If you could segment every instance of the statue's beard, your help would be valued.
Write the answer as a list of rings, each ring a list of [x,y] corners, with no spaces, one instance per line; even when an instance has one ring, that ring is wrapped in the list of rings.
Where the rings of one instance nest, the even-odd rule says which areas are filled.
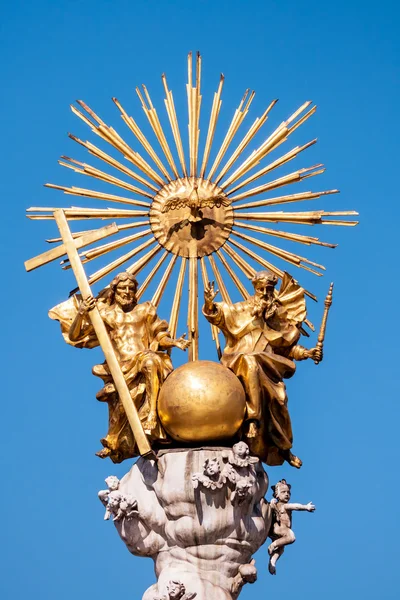
[[[273,301],[273,298],[266,297],[262,297],[254,296],[253,301],[252,316],[259,318],[263,317],[265,312],[271,305]]]
[[[137,300],[136,295],[128,296],[121,296],[120,294],[116,293],[115,297],[115,301],[120,305],[122,309],[129,309],[131,306],[132,308],[137,304]]]

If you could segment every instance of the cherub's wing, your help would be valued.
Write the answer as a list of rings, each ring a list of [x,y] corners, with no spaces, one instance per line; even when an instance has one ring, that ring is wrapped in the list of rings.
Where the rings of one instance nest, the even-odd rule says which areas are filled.
[[[181,600],[191,600],[197,596],[197,593],[186,593],[182,596]]]
[[[162,209],[162,213],[164,213],[168,212],[172,210],[183,208],[187,206],[187,198],[182,198],[178,196],[175,196],[166,201]]]
[[[307,314],[304,289],[298,285],[290,275],[285,272],[283,277],[281,286],[277,296],[277,298],[284,312],[286,319],[294,323],[299,324],[304,322]]]

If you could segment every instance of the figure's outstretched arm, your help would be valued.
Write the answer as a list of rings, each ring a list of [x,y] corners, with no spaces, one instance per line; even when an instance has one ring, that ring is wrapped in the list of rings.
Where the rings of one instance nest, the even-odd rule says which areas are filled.
[[[314,512],[316,508],[310,501],[309,503],[305,505],[298,503],[291,503],[285,504],[285,509],[290,510],[303,511]]]
[[[160,339],[159,346],[164,349],[167,349],[175,347],[179,348],[182,350],[186,351],[189,346],[191,345],[191,341],[185,339],[186,333],[179,338],[175,339],[171,338],[167,335]]]
[[[96,300],[92,297],[94,296],[90,296],[82,301],[78,309],[78,312],[70,328],[68,336],[73,343],[79,341],[87,335],[91,331],[92,327],[90,324],[85,323],[85,318],[87,314],[90,310],[93,310],[96,305]]]

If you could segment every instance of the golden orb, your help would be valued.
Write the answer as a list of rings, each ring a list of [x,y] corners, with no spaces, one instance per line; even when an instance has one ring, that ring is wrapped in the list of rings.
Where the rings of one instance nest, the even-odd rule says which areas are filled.
[[[158,412],[163,427],[174,440],[185,442],[204,442],[224,440],[231,438],[237,433],[244,420],[246,404],[244,390],[239,380],[233,372],[219,363],[201,360],[188,363],[179,367],[170,374],[162,386],[158,401]]]

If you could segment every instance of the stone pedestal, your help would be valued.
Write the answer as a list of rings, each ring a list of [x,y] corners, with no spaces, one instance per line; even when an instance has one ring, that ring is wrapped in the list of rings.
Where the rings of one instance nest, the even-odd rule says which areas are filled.
[[[121,508],[114,511],[114,522],[119,533],[131,553],[137,556],[150,557],[154,560],[157,582],[144,593],[143,600],[192,598],[195,594],[198,600],[232,600],[237,598],[243,585],[255,581],[256,573],[252,556],[266,540],[271,524],[271,507],[264,497],[268,487],[268,477],[258,459],[248,456],[247,444],[239,443],[234,449],[205,447],[204,448],[171,450],[160,452],[156,461],[140,458],[119,483],[117,494]]]

